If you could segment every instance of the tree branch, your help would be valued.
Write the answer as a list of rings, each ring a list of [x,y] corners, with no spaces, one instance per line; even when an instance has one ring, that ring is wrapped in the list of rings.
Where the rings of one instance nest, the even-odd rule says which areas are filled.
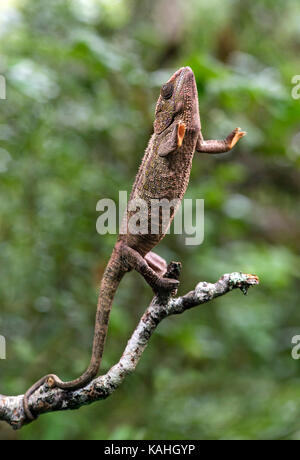
[[[239,288],[246,294],[249,287],[259,284],[258,276],[240,273],[224,274],[215,284],[204,282],[198,283],[195,289],[183,296],[174,298],[170,295],[166,296],[155,296],[140,321],[133,334],[129,340],[123,354],[118,363],[113,366],[105,375],[100,376],[83,388],[74,391],[51,388],[45,383],[31,396],[29,402],[32,412],[37,416],[46,412],[73,409],[77,409],[83,406],[108,397],[119,387],[127,375],[134,371],[153,333],[160,322],[165,318],[174,314],[179,314],[191,308],[205,303],[234,289]],[[29,423],[23,409],[23,395],[15,396],[6,396],[0,395],[0,420],[6,421],[15,429],[20,429],[25,423]],[[173,261],[168,268],[167,277],[179,279],[181,265]]]

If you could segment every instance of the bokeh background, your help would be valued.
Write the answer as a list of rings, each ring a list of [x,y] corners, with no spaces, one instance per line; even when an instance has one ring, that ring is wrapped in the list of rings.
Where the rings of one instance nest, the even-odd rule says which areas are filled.
[[[196,155],[186,198],[205,198],[205,241],[200,247],[186,247],[182,236],[168,235],[157,250],[168,260],[182,260],[183,268],[180,294],[192,289],[199,280],[216,281],[224,272],[241,271],[259,274],[261,286],[251,290],[245,298],[239,290],[183,315],[165,320],[159,327],[134,374],[109,399],[73,412],[48,414],[16,433],[0,422],[0,439],[300,439],[300,362],[291,358],[291,338],[300,332],[299,278],[300,258],[299,244],[300,138],[300,100],[293,100],[291,78],[300,72],[300,6],[298,0],[189,0],[51,0],[13,0],[0,3],[0,72],[7,80],[7,99],[0,102],[0,333],[7,339],[7,359],[0,361],[1,394],[20,394],[43,374],[53,371],[67,380],[80,374],[89,361],[98,284],[116,239],[113,235],[99,236],[96,232],[96,202],[103,197],[118,199],[119,189],[129,191],[152,129],[154,109],[160,86],[179,66],[191,65],[197,80],[204,137],[222,138],[238,125],[249,133],[232,152],[221,156]],[[124,278],[114,303],[102,372],[116,362],[152,295],[140,276],[133,273]]]

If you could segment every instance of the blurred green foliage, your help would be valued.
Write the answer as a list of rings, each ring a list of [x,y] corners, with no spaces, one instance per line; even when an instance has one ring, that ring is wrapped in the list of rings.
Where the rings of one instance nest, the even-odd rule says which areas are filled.
[[[116,237],[96,234],[96,202],[105,196],[117,200],[119,189],[129,191],[151,132],[155,104],[160,86],[179,66],[190,65],[196,74],[204,137],[209,138],[223,137],[238,125],[249,133],[230,154],[218,156],[196,155],[186,198],[205,198],[205,242],[199,247],[185,247],[183,237],[169,235],[157,250],[169,260],[183,261],[181,294],[193,288],[200,279],[215,281],[223,273],[234,271],[255,272],[261,277],[261,286],[250,291],[247,298],[237,291],[181,316],[165,320],[159,327],[136,371],[111,398],[75,412],[48,414],[15,434],[6,424],[0,423],[0,439],[299,439],[300,363],[291,358],[291,337],[300,333],[299,285],[300,261],[299,243],[300,137],[300,101],[291,98],[291,77],[299,73],[300,9],[298,0],[229,0],[189,0],[85,0],[15,1],[0,3],[0,73],[7,78],[7,100],[0,101],[0,333],[7,339],[7,359],[0,362],[1,393],[18,395],[49,370],[66,379],[79,375],[89,361],[98,283]],[[120,356],[128,338],[151,297],[151,291],[134,272],[123,280],[113,307],[102,372],[108,369]]]

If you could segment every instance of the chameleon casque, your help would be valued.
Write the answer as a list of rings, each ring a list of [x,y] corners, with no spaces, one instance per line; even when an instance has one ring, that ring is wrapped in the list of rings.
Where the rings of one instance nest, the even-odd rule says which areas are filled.
[[[155,110],[154,132],[149,142],[131,192],[130,200],[142,199],[149,204],[152,199],[182,200],[188,184],[192,165],[192,160],[195,152],[216,153],[228,152],[246,133],[237,128],[230,133],[225,140],[204,140],[202,135],[198,104],[198,96],[195,78],[192,70],[188,67],[182,67],[162,86]],[[124,274],[134,269],[140,273],[156,294],[164,291],[171,292],[179,285],[177,280],[162,277],[168,268],[166,262],[160,256],[150,251],[164,238],[167,228],[160,227],[158,233],[134,234],[129,232],[119,235],[111,256],[102,278],[97,308],[92,354],[90,363],[86,371],[77,379],[65,382],[61,381],[56,375],[50,374],[37,381],[26,393],[24,397],[24,409],[28,418],[32,420],[34,416],[29,408],[29,398],[43,383],[47,382],[49,386],[72,390],[80,388],[89,383],[98,373],[102,357],[108,327],[109,317],[115,293]],[[176,210],[174,207],[170,213],[169,226],[173,219]],[[127,210],[124,218],[128,220],[132,212]]]

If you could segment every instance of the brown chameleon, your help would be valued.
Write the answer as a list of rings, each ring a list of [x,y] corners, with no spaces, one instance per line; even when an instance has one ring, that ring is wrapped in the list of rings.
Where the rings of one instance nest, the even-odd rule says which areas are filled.
[[[142,199],[150,206],[152,199],[182,200],[188,185],[194,152],[221,153],[229,151],[246,133],[237,128],[230,133],[225,140],[204,140],[202,135],[198,104],[198,96],[195,78],[192,70],[188,67],[184,67],[175,72],[172,76],[161,88],[155,111],[154,132],[149,142],[131,192],[130,200]],[[91,381],[98,373],[102,357],[108,327],[109,317],[115,293],[124,274],[134,269],[140,273],[151,287],[155,293],[173,292],[178,285],[178,281],[174,279],[164,278],[167,266],[165,260],[151,251],[163,238],[174,216],[177,207],[173,207],[166,227],[161,224],[161,217],[159,221],[159,230],[155,233],[148,232],[145,234],[129,232],[120,234],[114,248],[102,278],[96,316],[92,354],[90,363],[86,371],[75,380],[63,382],[54,374],[46,375],[34,384],[24,395],[24,410],[29,419],[35,419],[29,407],[29,398],[45,381],[51,387],[73,390],[83,387]],[[134,213],[127,210],[125,217],[125,225]],[[147,216],[150,222],[151,212]]]

